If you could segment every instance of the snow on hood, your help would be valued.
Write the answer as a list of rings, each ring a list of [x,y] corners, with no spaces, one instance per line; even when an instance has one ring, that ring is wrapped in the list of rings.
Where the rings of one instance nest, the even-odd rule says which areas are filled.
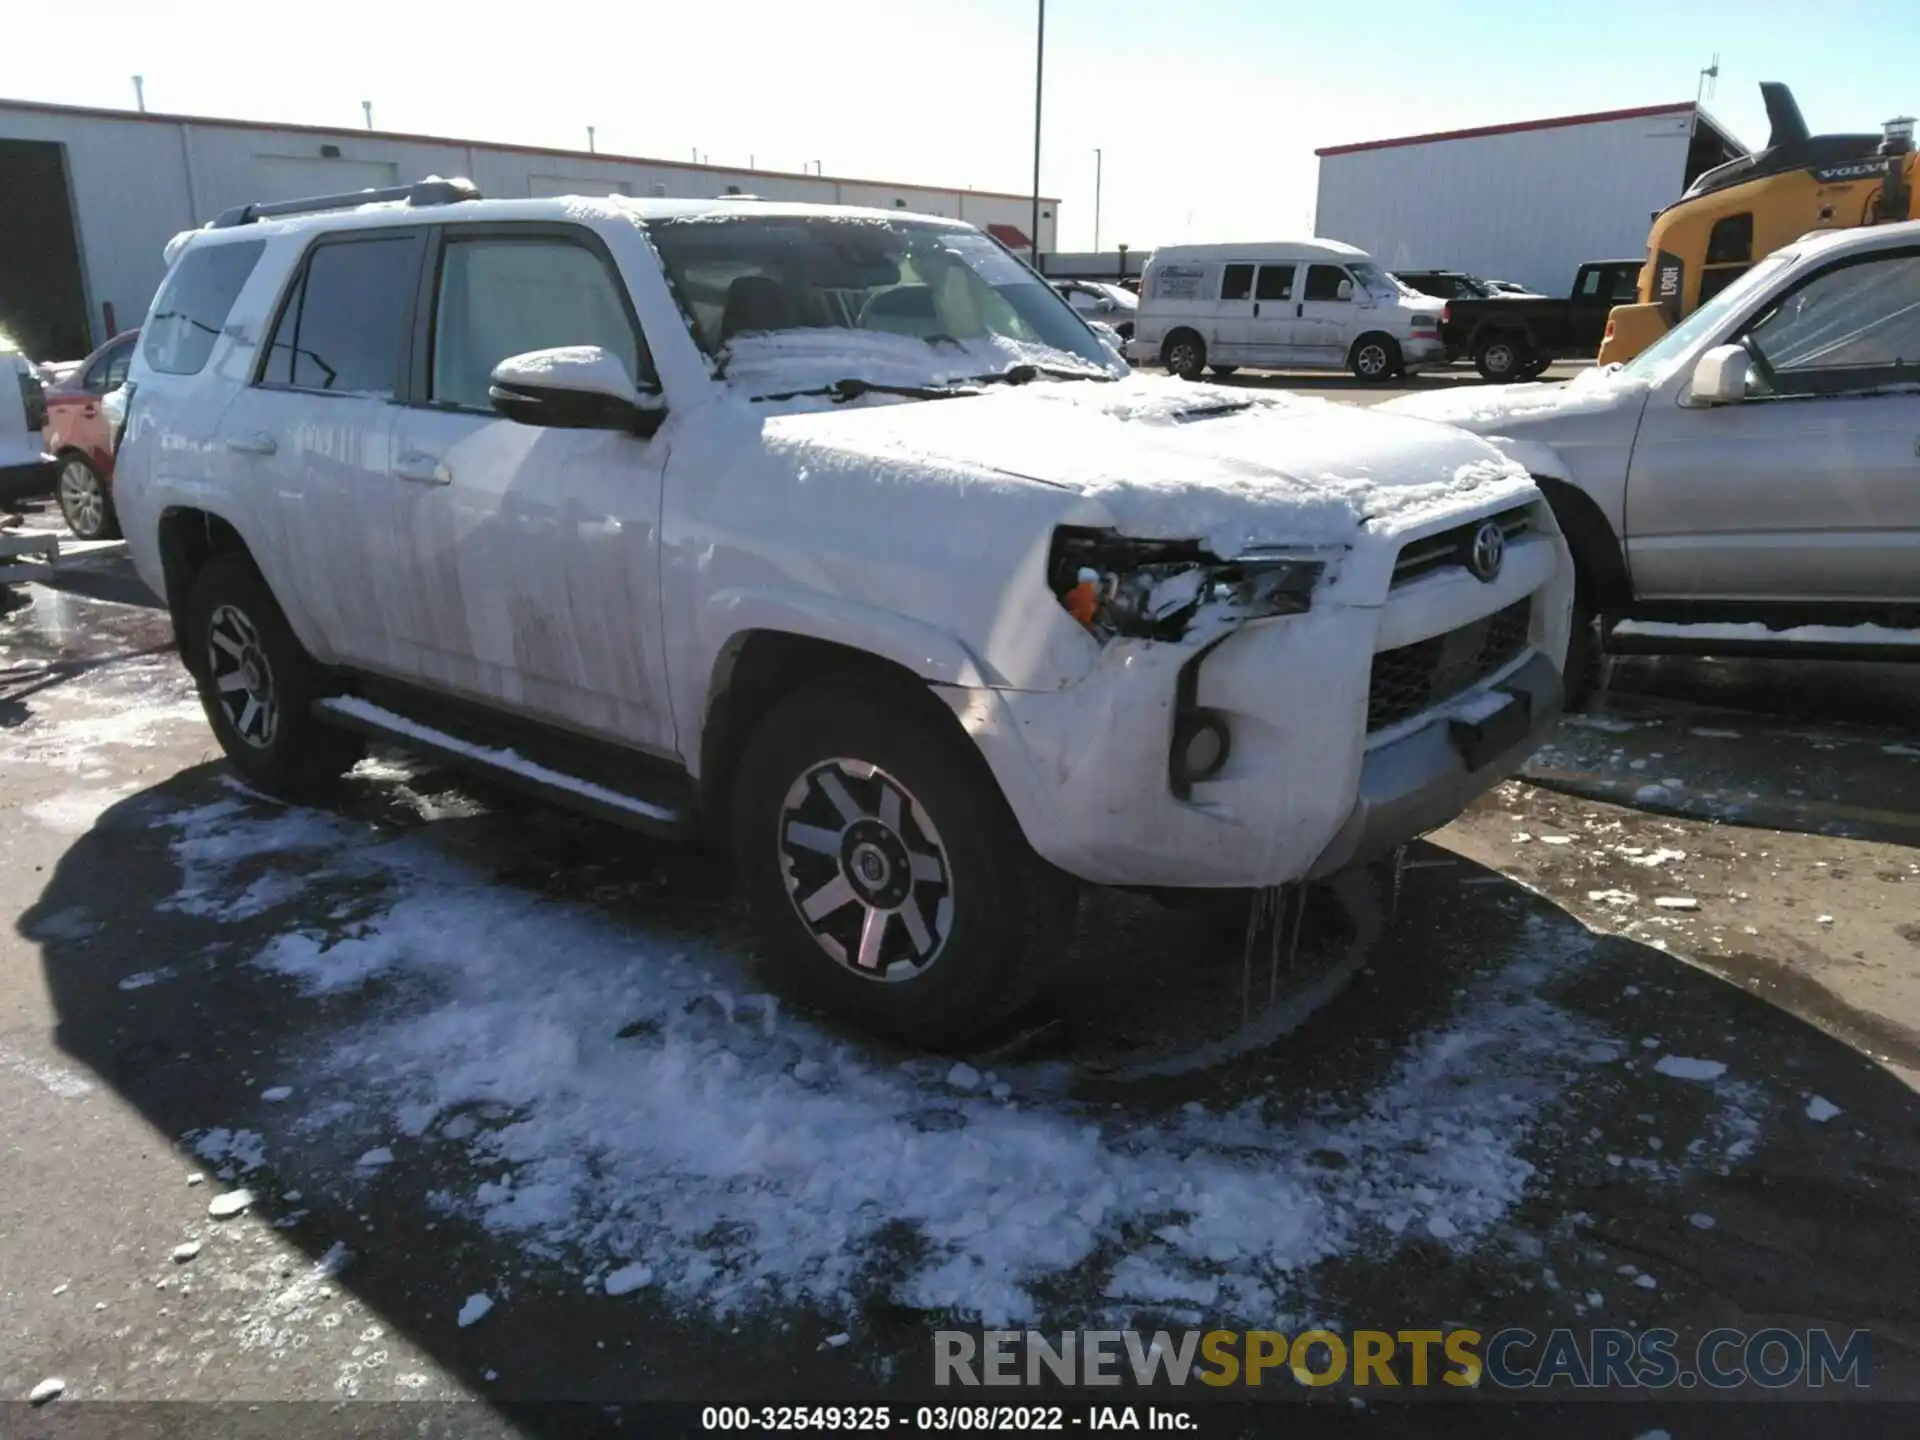
[[[1022,363],[1083,372],[1090,376],[1112,378],[1127,372],[1122,362],[1104,366],[1045,345],[1030,345],[994,336],[931,345],[921,337],[847,328],[811,328],[734,336],[724,351],[725,378],[736,393],[745,398],[802,391],[853,378],[886,385],[913,386],[941,385],[1002,372]]]
[[[793,451],[799,463],[845,463],[850,456],[894,465],[920,463],[947,469],[974,466],[1074,490],[1105,506],[1121,531],[1148,539],[1199,539],[1217,555],[1232,556],[1263,546],[1349,544],[1363,526],[1378,534],[1395,534],[1437,513],[1509,490],[1517,500],[1532,488],[1527,473],[1488,444],[1459,430],[1321,400],[1136,376],[1116,383],[1040,382],[961,400],[894,405],[859,404],[775,421],[764,432],[770,448]]]
[[[1625,395],[1638,394],[1643,385],[1597,367],[1583,372],[1570,382],[1483,386],[1461,385],[1403,397],[1375,407],[1375,412],[1442,422],[1482,433],[1494,432],[1510,422],[1520,422],[1577,414],[1598,414],[1618,404]]]

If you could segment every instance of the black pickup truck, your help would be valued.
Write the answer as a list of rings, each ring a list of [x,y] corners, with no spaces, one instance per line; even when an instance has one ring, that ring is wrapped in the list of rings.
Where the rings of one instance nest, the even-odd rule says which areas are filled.
[[[1534,379],[1556,359],[1597,354],[1612,306],[1634,302],[1641,259],[1589,262],[1580,266],[1568,298],[1457,299],[1449,301],[1443,316],[1442,335],[1450,353],[1470,356],[1483,378],[1497,383]]]

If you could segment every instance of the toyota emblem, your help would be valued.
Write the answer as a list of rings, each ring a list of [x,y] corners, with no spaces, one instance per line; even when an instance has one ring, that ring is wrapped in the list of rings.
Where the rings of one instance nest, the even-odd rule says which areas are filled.
[[[1489,520],[1481,525],[1474,535],[1467,558],[1467,567],[1476,578],[1489,584],[1498,577],[1504,561],[1505,537],[1501,526],[1495,521]]]

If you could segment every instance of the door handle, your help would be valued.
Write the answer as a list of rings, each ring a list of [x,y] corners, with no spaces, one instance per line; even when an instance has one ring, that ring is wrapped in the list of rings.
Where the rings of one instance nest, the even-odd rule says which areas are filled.
[[[1304,312],[1304,302],[1296,303],[1296,318],[1303,318]]]
[[[1260,314],[1260,304],[1256,301],[1253,307],[1253,317],[1258,318]]]
[[[266,456],[277,452],[277,443],[273,437],[263,432],[252,432],[247,434],[227,436],[225,440],[225,447],[233,452]]]
[[[395,461],[393,472],[396,477],[409,482],[431,484],[449,484],[452,478],[451,472],[444,462],[437,457],[422,452],[412,451],[400,455]]]

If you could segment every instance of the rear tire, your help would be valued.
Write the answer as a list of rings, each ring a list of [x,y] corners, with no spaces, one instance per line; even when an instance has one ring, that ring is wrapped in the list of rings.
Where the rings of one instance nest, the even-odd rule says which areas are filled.
[[[1484,338],[1476,344],[1474,359],[1475,367],[1483,378],[1491,383],[1513,383],[1522,379],[1526,368],[1532,361],[1529,348],[1520,336],[1502,333]]]
[[[999,1029],[1041,990],[1069,931],[1078,886],[1034,854],[977,753],[923,693],[845,674],[799,691],[770,712],[740,758],[731,819],[736,868],[769,961],[803,996],[863,1027],[936,1049],[956,1046]]]
[[[1366,383],[1382,383],[1401,373],[1404,361],[1400,347],[1392,337],[1378,332],[1361,335],[1355,342],[1348,357],[1349,368],[1356,377]]]
[[[91,462],[78,452],[69,452],[61,457],[61,466],[56,486],[57,500],[66,523],[76,538],[89,541],[120,538],[121,531],[108,486]]]
[[[193,583],[182,641],[208,720],[230,762],[249,785],[281,798],[304,798],[336,780],[365,753],[358,735],[323,723],[312,714],[312,703],[323,691],[324,673],[299,644],[263,577],[246,554],[230,551],[213,556]]]
[[[1161,354],[1162,364],[1171,373],[1185,380],[1198,381],[1207,366],[1207,353],[1205,341],[1195,332],[1189,329],[1181,329],[1173,332],[1164,341]]]

